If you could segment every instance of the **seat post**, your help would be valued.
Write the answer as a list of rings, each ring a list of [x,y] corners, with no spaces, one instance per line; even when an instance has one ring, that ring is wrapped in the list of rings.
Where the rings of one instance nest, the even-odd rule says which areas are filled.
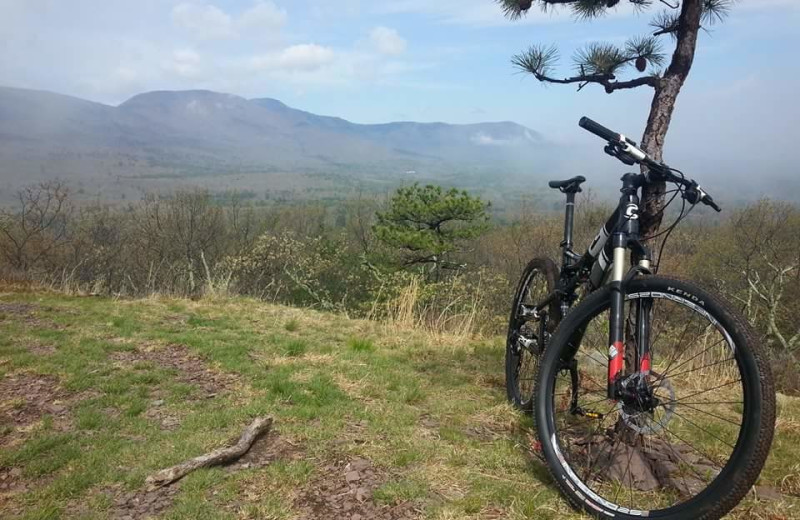
[[[576,192],[571,190],[570,190],[566,192],[567,199],[565,212],[564,235],[564,239],[561,245],[563,253],[563,265],[566,266],[571,264],[571,259],[567,251],[572,251],[573,241],[574,215]]]

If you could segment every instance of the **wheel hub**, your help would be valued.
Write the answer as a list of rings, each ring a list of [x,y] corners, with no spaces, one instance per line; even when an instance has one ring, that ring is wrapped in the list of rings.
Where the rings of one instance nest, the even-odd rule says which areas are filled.
[[[636,373],[621,381],[618,391],[619,402],[618,409],[625,424],[630,428],[640,434],[646,435],[657,434],[665,428],[674,414],[675,404],[675,393],[670,381],[662,378],[656,374],[650,374],[658,379],[653,383],[648,383],[646,374]],[[669,395],[660,397],[655,395],[657,389]],[[663,409],[663,413],[656,414],[659,408]]]

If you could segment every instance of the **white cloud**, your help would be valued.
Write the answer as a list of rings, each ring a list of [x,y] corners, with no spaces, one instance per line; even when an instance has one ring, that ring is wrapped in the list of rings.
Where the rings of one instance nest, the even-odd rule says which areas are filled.
[[[304,70],[313,70],[329,63],[334,59],[334,52],[331,48],[325,47],[315,44],[301,44],[289,47],[283,50],[279,55],[278,63],[285,69]]]
[[[473,135],[471,139],[474,144],[485,146],[506,146],[512,144],[512,141],[505,139],[499,139],[495,138],[488,134],[482,132]]]
[[[179,27],[202,39],[222,39],[231,38],[236,36],[232,18],[226,13],[213,5],[184,2],[175,6],[172,11],[172,21]]]
[[[501,138],[495,137],[485,132],[479,132],[473,135],[471,138],[472,143],[481,146],[514,146],[524,144],[527,142],[535,142],[539,140],[529,131],[526,129],[522,135],[509,138]]]
[[[245,32],[259,33],[268,37],[274,37],[287,22],[288,16],[286,11],[276,6],[273,2],[261,0],[257,2],[250,8],[238,15],[234,16],[211,4],[205,4],[189,2],[183,2],[175,6],[172,11],[172,17],[173,23],[193,36],[201,40],[230,39],[238,38]]]
[[[172,72],[183,78],[193,79],[202,76],[201,62],[201,58],[199,54],[192,49],[180,49],[173,52],[170,60],[161,65],[166,70]]]
[[[278,52],[263,54],[250,59],[250,66],[253,70],[274,72],[285,71],[313,71],[329,64],[335,59],[335,53],[331,48],[313,44],[299,44],[284,49]]]
[[[396,30],[386,27],[381,26],[373,28],[370,34],[370,40],[379,53],[390,55],[398,55],[404,53],[407,47],[407,41],[400,36]]]
[[[236,23],[243,29],[251,29],[261,31],[274,31],[279,30],[286,24],[288,17],[286,11],[277,7],[273,2],[267,1],[261,1],[256,3],[253,7],[241,14]]]

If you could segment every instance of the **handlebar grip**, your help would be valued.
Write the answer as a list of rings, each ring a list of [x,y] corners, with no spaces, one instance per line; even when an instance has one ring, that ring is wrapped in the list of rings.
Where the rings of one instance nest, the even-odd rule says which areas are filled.
[[[717,212],[722,212],[721,208],[717,205],[711,196],[706,195],[705,199],[704,200],[705,204],[709,206]]]
[[[585,116],[579,120],[579,126],[607,141],[620,141],[620,134],[616,133]]]

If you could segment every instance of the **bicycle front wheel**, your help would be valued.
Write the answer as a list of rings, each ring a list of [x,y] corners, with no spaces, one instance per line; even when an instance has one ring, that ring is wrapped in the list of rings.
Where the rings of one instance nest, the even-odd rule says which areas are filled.
[[[606,396],[610,290],[606,287],[589,296],[566,317],[552,338],[541,363],[535,396],[535,416],[539,438],[549,468],[563,494],[576,506],[599,518],[718,519],[728,512],[742,499],[758,477],[767,456],[773,434],[775,415],[774,389],[765,354],[745,321],[717,298],[691,283],[663,277],[642,277],[627,285],[626,303],[645,302],[651,326],[650,335],[651,372],[626,374],[627,381],[643,381],[641,398],[616,402]],[[626,348],[636,348],[635,334],[630,334]]]

